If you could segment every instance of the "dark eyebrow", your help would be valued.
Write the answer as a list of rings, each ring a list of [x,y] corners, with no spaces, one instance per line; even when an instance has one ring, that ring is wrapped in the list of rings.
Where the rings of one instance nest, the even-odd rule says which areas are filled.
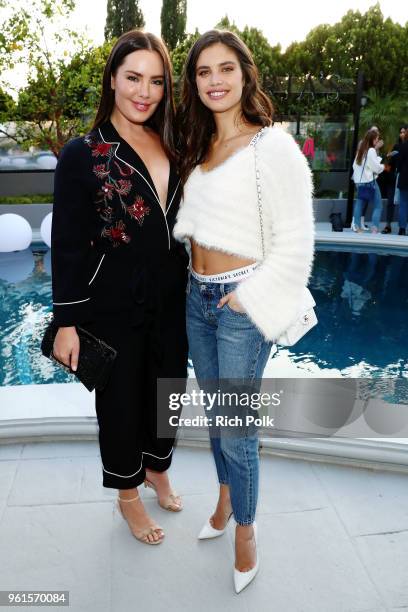
[[[230,64],[236,65],[236,62],[232,60],[228,61],[226,61],[219,64],[220,67]],[[211,67],[207,66],[200,66],[196,68],[197,71],[206,68],[204,69],[208,69]]]
[[[132,70],[126,70],[127,73],[130,73],[135,75],[136,76],[140,77],[144,76],[142,74]],[[152,76],[151,78],[155,79],[160,78],[164,78],[164,77],[163,73],[162,75]]]

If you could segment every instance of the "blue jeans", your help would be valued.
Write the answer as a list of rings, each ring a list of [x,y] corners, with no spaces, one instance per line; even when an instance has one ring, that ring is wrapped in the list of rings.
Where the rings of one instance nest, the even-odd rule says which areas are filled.
[[[374,208],[373,209],[371,222],[373,227],[379,228],[382,210],[382,199],[380,190],[377,182],[375,179],[374,183],[375,191],[374,189],[373,204]],[[361,227],[361,216],[366,212],[369,201],[357,198],[355,204],[354,212],[354,216],[353,220],[356,227]]]
[[[250,382],[261,379],[273,344],[265,340],[261,333],[246,314],[233,311],[227,304],[218,310],[216,306],[220,299],[236,288],[237,283],[228,283],[222,284],[201,282],[190,276],[187,299],[187,330],[190,352],[196,376],[201,386],[206,381],[223,381],[227,379],[240,379]],[[210,429],[210,440],[218,476],[219,483],[229,485],[231,501],[235,520],[240,525],[248,525],[253,523],[257,506],[259,479],[259,465],[258,436],[247,429],[243,435],[233,435],[222,427],[217,428],[213,426]]]
[[[399,229],[406,229],[407,222],[408,206],[408,189],[400,189],[399,213]]]

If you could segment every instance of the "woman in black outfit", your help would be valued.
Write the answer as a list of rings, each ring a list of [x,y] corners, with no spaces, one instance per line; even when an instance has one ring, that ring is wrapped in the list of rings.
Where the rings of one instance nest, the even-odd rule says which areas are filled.
[[[118,505],[135,538],[149,544],[159,544],[163,538],[163,531],[146,512],[136,489],[142,483],[155,489],[161,506],[172,511],[182,510],[181,499],[172,491],[166,471],[171,463],[174,438],[157,438],[156,378],[186,378],[187,344],[185,329],[185,296],[188,256],[171,235],[180,200],[180,183],[176,171],[173,141],[173,125],[174,109],[170,60],[164,44],[152,34],[134,31],[121,36],[112,50],[104,71],[102,96],[93,129],[85,136],[71,140],[63,149],[56,168],[52,236],[53,306],[54,320],[59,327],[54,346],[55,357],[76,370],[80,348],[75,326],[80,325],[116,349],[118,353],[107,385],[103,391],[96,391],[96,409],[103,474],[103,486],[119,489]]]
[[[397,161],[397,171],[399,175],[398,182],[398,186],[400,191],[399,212],[399,230],[398,234],[404,236],[408,235],[406,231],[408,219],[408,130],[406,130],[400,146]]]
[[[387,154],[388,162],[390,168],[388,174],[389,180],[387,188],[386,224],[381,233],[384,234],[392,233],[391,225],[394,215],[395,206],[394,201],[395,196],[397,173],[397,166],[399,150],[400,146],[404,140],[405,133],[408,127],[405,123],[401,128],[400,126],[398,142],[393,147],[392,151]]]

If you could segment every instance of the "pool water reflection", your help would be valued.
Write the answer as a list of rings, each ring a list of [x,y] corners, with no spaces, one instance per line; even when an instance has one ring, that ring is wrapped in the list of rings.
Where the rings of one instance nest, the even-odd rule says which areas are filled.
[[[408,257],[401,254],[374,252],[363,253],[351,250],[347,251],[332,246],[318,248],[314,264],[313,275],[309,286],[316,300],[316,310],[319,321],[318,325],[291,349],[280,349],[272,355],[265,374],[273,376],[275,364],[284,358],[286,374],[279,370],[279,376],[292,376],[296,368],[306,373],[359,377],[408,377]],[[51,316],[51,288],[50,251],[44,247],[16,253],[0,254],[0,385],[17,385],[72,381],[74,378],[55,366],[41,355],[39,346],[45,327]]]

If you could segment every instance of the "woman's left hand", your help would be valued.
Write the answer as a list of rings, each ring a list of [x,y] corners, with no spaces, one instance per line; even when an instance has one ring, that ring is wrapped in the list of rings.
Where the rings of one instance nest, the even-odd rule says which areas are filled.
[[[235,291],[232,291],[226,295],[222,298],[221,299],[217,305],[217,308],[221,308],[226,304],[228,303],[229,308],[236,311],[241,313],[245,313],[245,311],[240,303],[237,298]]]

